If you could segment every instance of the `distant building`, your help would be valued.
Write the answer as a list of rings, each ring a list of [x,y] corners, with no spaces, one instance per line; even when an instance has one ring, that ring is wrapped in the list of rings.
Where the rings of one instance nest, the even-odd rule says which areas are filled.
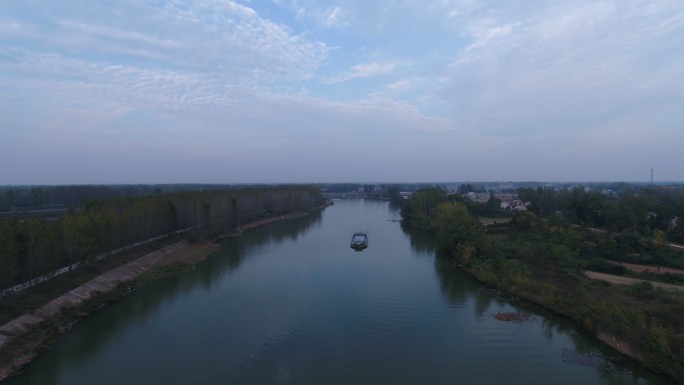
[[[406,199],[410,199],[412,197],[413,193],[414,192],[400,192],[400,194],[402,197],[402,198]]]
[[[470,192],[462,195],[463,198],[468,199],[474,202],[479,203],[487,203],[490,197],[489,193],[480,193]]]
[[[516,200],[502,201],[501,204],[501,208],[505,210],[518,211],[527,211],[527,207],[530,203],[529,202],[525,203],[518,199],[514,199]]]

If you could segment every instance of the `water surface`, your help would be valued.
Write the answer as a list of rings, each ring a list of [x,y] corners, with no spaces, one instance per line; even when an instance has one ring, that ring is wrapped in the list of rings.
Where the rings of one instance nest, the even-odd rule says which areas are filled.
[[[9,385],[47,384],[82,385],[98,384],[416,384],[670,384],[663,378],[646,372],[601,346],[567,321],[528,304],[513,302],[483,287],[453,266],[451,262],[435,258],[431,240],[419,234],[410,234],[400,228],[398,212],[386,203],[360,200],[345,200],[305,218],[271,224],[240,237],[222,241],[223,251],[198,266],[194,271],[148,284],[82,322],[59,340],[52,350],[35,360],[22,374],[7,381]],[[532,321],[520,323],[501,322],[493,317],[499,311],[522,311],[534,316]],[[357,252],[348,246],[354,231],[365,231],[369,238],[369,248]],[[573,358],[605,356],[609,365],[588,366]]]

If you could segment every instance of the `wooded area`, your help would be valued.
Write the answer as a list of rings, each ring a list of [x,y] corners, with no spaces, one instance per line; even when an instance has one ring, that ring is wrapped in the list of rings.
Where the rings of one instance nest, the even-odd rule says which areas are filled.
[[[659,187],[643,186],[639,188],[625,188],[621,191],[606,193],[594,190],[586,191],[581,188],[556,191],[550,188],[520,189],[519,194],[522,200],[531,202],[530,210],[540,217],[559,217],[570,222],[596,228],[600,228],[613,232],[636,233],[645,237],[657,236],[666,238],[674,242],[684,242],[684,187]]]
[[[684,252],[675,250],[667,245],[667,239],[679,240],[682,223],[671,224],[672,219],[682,215],[684,192],[681,188],[647,189],[638,193],[607,195],[578,189],[557,191],[541,188],[520,190],[519,195],[530,202],[530,211],[517,212],[506,227],[483,227],[472,215],[468,206],[473,205],[458,195],[448,196],[439,189],[418,191],[406,204],[401,213],[405,223],[435,235],[439,257],[453,260],[480,281],[536,303],[571,318],[588,331],[617,349],[657,371],[667,374],[680,381],[684,379],[684,294],[680,291],[669,291],[645,282],[629,286],[613,286],[605,282],[588,278],[584,272],[593,271],[614,274],[646,280],[684,285],[684,276],[679,274],[630,271],[614,261],[627,261],[653,266],[653,270],[666,266],[681,268],[684,264]]]
[[[317,188],[305,186],[278,186],[236,189],[232,188],[122,196],[98,199],[74,206],[61,216],[48,218],[32,217],[25,219],[14,217],[7,218],[0,222],[0,288],[5,288],[51,272],[61,267],[80,261],[87,261],[98,255],[165,234],[181,233],[190,241],[215,238],[237,228],[242,224],[256,219],[306,210],[323,205],[325,201]],[[91,186],[85,186],[80,196],[92,193]]]

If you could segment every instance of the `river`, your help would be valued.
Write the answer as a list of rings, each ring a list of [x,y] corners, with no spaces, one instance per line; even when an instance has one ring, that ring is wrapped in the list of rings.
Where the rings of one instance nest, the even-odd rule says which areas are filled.
[[[571,322],[525,302],[512,300],[485,288],[447,261],[435,257],[430,239],[401,229],[398,212],[387,203],[363,200],[340,200],[330,207],[306,217],[267,225],[243,236],[222,241],[223,250],[187,273],[164,278],[135,289],[132,294],[97,312],[61,337],[52,349],[27,366],[23,373],[6,381],[8,385],[203,384],[567,384],[671,384],[667,380],[610,351],[576,328]],[[369,248],[357,252],[348,246],[353,233],[360,230],[368,234]],[[493,316],[498,312],[522,312],[532,319],[519,323],[499,321]]]

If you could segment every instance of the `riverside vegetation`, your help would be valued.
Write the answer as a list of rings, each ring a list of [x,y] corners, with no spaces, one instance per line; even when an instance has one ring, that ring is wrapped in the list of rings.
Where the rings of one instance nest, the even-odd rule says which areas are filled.
[[[0,380],[28,362],[74,322],[130,291],[131,279],[146,280],[179,269],[183,269],[215,250],[217,246],[209,241],[222,236],[239,233],[244,229],[269,220],[285,218],[325,205],[326,201],[317,188],[306,186],[277,186],[271,187],[185,191],[102,198],[75,206],[55,217],[9,216],[0,223],[0,290],[43,276],[50,276],[58,268],[80,262],[80,267],[16,294],[7,294],[0,301],[0,326],[12,332],[0,333]],[[107,291],[91,290],[83,285],[102,275],[112,275],[119,266],[136,272],[126,274],[126,279],[113,278],[106,283]],[[76,288],[86,290],[76,294],[82,301],[68,301],[56,311],[44,312],[44,305],[50,307],[62,295]],[[125,268],[143,257],[154,259],[154,263],[145,262],[140,266]],[[126,282],[115,287],[110,287],[117,282]],[[163,252],[170,247],[175,251]]]
[[[89,261],[102,254],[143,241],[168,234],[181,234],[191,242],[206,239],[213,239],[234,229],[242,224],[267,216],[280,215],[309,209],[323,204],[324,200],[317,188],[303,186],[264,188],[221,189],[164,193],[98,199],[73,207],[58,217],[42,218],[33,216],[23,219],[12,216],[0,222],[0,289],[26,281],[79,261]],[[85,185],[86,192],[91,189]]]
[[[520,197],[530,202],[530,210],[516,213],[496,213],[496,202],[490,202],[489,208],[469,202],[458,195],[448,195],[442,189],[423,189],[403,204],[402,213],[404,224],[436,235],[438,257],[454,259],[465,270],[484,283],[538,304],[570,318],[600,340],[655,371],[667,374],[679,382],[684,382],[684,292],[655,288],[648,280],[684,285],[684,274],[654,274],[662,267],[684,268],[684,253],[668,246],[667,241],[681,241],[683,224],[667,220],[667,214],[684,218],[684,191],[680,188],[650,188],[637,194],[629,192],[616,196],[609,196],[577,189],[570,191],[556,191],[549,189],[524,189],[519,192]],[[629,286],[616,286],[586,277],[587,270],[644,279],[641,283]],[[512,217],[509,223],[484,227],[472,212],[485,212],[489,215],[507,215]],[[649,272],[635,273],[616,263],[621,261],[653,266]]]

